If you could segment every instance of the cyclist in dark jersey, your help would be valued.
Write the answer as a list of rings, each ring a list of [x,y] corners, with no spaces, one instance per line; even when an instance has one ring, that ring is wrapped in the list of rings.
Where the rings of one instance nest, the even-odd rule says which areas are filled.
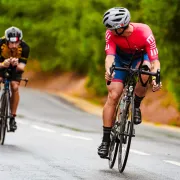
[[[128,73],[124,71],[117,71],[110,77],[110,68],[114,61],[116,66],[123,67],[125,63],[128,65],[133,55],[133,61],[132,66],[133,68],[138,67],[141,61],[142,48],[144,52],[144,61],[143,65],[145,70],[148,70],[153,72],[157,72],[157,69],[160,69],[160,62],[158,59],[158,48],[157,50],[155,39],[151,30],[149,26],[145,24],[140,23],[136,23],[130,22],[130,12],[126,8],[116,7],[112,8],[105,12],[103,19],[103,23],[107,29],[105,38],[106,42],[105,50],[106,52],[105,67],[106,70],[105,75],[105,79],[108,81],[112,81],[108,87],[107,85],[108,93],[108,97],[103,110],[103,137],[102,142],[98,149],[98,153],[100,157],[105,157],[108,155],[108,151],[110,142],[110,134],[113,122],[115,110],[119,99],[123,91],[124,85],[124,81]],[[147,91],[147,84],[149,76],[145,75],[141,75],[143,82],[139,81],[137,82],[135,90],[135,109],[134,124],[141,124],[141,116],[140,105]],[[154,78],[152,81],[152,91],[158,91],[162,86],[157,85]]]
[[[28,45],[22,40],[23,36],[22,32],[19,28],[15,27],[11,27],[5,30],[5,36],[1,38],[0,39],[0,80],[2,83],[3,77],[2,77],[4,69],[9,68],[11,69],[12,76],[11,87],[11,91],[12,93],[10,103],[11,101],[11,111],[10,126],[10,130],[13,131],[17,129],[16,120],[15,122],[16,113],[19,101],[19,92],[20,78],[21,78],[25,68],[29,54],[30,49]]]

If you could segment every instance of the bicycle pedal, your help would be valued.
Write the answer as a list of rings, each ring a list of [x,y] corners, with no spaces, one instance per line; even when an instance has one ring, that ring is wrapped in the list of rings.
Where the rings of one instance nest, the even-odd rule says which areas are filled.
[[[100,158],[105,159],[109,159],[107,160],[111,159],[107,156],[105,157],[100,156]]]
[[[15,129],[11,129],[11,128],[7,131],[10,132],[14,132],[18,129],[17,128]]]
[[[8,130],[8,132],[15,132],[15,130]]]

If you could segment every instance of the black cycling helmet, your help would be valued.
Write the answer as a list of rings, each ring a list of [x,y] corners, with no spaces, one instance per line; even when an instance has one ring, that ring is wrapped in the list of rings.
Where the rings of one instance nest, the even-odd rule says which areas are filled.
[[[5,30],[5,39],[9,42],[17,42],[21,40],[22,40],[23,34],[21,30],[18,28],[13,26]]]

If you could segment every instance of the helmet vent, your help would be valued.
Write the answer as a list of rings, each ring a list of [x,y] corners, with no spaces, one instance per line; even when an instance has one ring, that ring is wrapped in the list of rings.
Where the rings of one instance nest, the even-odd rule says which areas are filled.
[[[115,16],[124,15],[124,13],[118,13],[120,14],[116,14]]]
[[[103,22],[104,23],[108,18],[109,17],[106,17]]]
[[[112,26],[108,24],[106,24],[107,29],[108,28],[112,28]]]
[[[105,14],[104,14],[103,18],[104,17],[109,14],[111,13],[109,12],[108,12]]]
[[[120,19],[111,20],[114,22],[118,22],[122,20],[122,18],[118,18]]]

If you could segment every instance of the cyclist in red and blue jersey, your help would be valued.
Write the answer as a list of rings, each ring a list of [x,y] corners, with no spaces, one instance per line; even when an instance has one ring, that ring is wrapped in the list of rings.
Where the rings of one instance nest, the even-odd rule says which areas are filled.
[[[128,73],[124,71],[115,71],[113,75],[110,75],[110,68],[115,61],[115,66],[122,67],[129,65],[133,56],[133,60],[132,67],[136,68],[140,65],[142,53],[142,49],[145,52],[143,53],[144,59],[143,68],[152,72],[157,72],[157,69],[160,69],[160,62],[158,56],[158,50],[156,46],[156,42],[152,31],[148,25],[140,23],[136,23],[130,22],[130,13],[127,8],[120,7],[116,7],[110,9],[104,13],[103,19],[103,23],[107,29],[105,37],[106,43],[105,50],[106,54],[105,65],[105,79],[108,81],[112,81],[108,87],[107,85],[108,93],[108,97],[103,110],[103,135],[102,142],[98,149],[98,153],[100,157],[104,157],[108,156],[108,152],[110,141],[110,133],[112,128],[115,110],[119,99],[122,93],[124,86],[124,82],[126,77]],[[135,88],[135,97],[134,101],[135,105],[135,113],[134,124],[140,124],[142,120],[141,119],[141,115],[140,106],[141,102],[145,96],[147,91],[147,87],[149,76],[145,75],[141,75],[142,81],[138,81]],[[152,90],[156,91],[160,90],[162,85],[157,85],[155,80],[153,77],[152,82]]]

